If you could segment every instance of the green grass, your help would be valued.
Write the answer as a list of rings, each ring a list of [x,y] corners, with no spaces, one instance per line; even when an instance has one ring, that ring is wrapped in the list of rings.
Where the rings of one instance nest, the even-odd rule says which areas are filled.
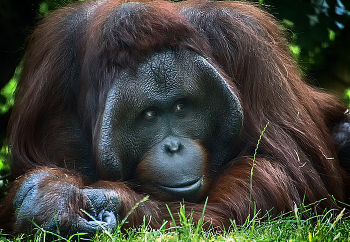
[[[112,233],[108,231],[102,231],[89,241],[160,241],[233,241],[329,241],[350,241],[350,219],[345,217],[344,211],[336,210],[330,210],[321,215],[315,215],[303,220],[304,214],[311,214],[312,208],[297,208],[293,211],[276,218],[269,218],[267,215],[262,218],[256,216],[242,225],[236,225],[232,220],[232,226],[227,231],[219,232],[212,229],[202,230],[203,222],[203,218],[199,222],[193,220],[191,215],[187,217],[184,214],[184,206],[182,206],[179,212],[180,218],[180,224],[175,224],[173,220],[173,226],[169,227],[169,222],[165,222],[161,229],[155,230],[148,227],[146,223],[137,228],[129,229],[125,232],[121,232],[120,226]],[[52,233],[47,232],[42,229],[38,229],[38,232],[33,236],[25,235],[21,235],[15,238],[11,238],[11,241],[43,241]],[[53,237],[58,241],[87,241],[83,239],[79,239],[79,235],[74,235],[67,240],[59,237]],[[5,235],[0,235],[0,241],[7,241]]]

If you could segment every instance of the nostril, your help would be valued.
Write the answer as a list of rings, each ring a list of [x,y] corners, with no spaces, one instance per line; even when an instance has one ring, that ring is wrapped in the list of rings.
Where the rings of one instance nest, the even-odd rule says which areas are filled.
[[[165,151],[170,154],[176,153],[180,151],[182,146],[182,144],[178,141],[170,141],[169,143],[165,144]]]

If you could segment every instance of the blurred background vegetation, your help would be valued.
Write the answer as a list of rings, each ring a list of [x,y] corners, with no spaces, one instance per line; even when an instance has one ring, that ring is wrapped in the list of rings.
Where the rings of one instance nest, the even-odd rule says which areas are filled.
[[[254,0],[278,19],[285,30],[287,38],[290,44],[290,49],[294,56],[301,66],[301,70],[308,82],[332,92],[350,106],[350,0]],[[9,0],[0,0],[0,119],[0,163],[0,187],[10,168],[10,164],[8,156],[9,150],[5,143],[6,128],[14,101],[13,95],[21,70],[20,65],[26,46],[26,40],[39,20],[51,11],[63,5],[73,2],[75,0],[23,0],[19,1]]]

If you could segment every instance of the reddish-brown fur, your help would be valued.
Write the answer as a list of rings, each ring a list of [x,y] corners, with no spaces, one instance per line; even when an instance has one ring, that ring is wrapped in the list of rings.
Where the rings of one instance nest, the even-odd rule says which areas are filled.
[[[346,185],[347,174],[339,166],[336,152],[330,133],[333,124],[343,119],[346,108],[330,96],[311,87],[302,81],[297,67],[290,54],[282,33],[278,25],[269,14],[247,3],[233,2],[210,2],[194,1],[174,4],[169,2],[149,1],[149,9],[131,22],[102,32],[102,26],[110,21],[111,12],[124,1],[107,0],[99,2],[80,2],[52,13],[37,29],[32,36],[21,79],[18,89],[16,105],[13,111],[9,130],[13,161],[13,177],[25,174],[14,181],[7,197],[0,207],[0,228],[11,230],[14,222],[9,219],[14,217],[12,201],[19,186],[30,173],[47,170],[63,178],[49,182],[57,183],[69,181],[80,189],[87,186],[109,188],[119,194],[123,205],[121,213],[122,218],[144,195],[135,192],[125,181],[116,182],[100,181],[96,183],[83,181],[68,162],[77,160],[85,152],[94,157],[96,136],[106,96],[114,77],[124,68],[132,68],[154,51],[175,46],[192,50],[205,57],[222,72],[229,84],[240,98],[244,113],[244,126],[237,147],[232,147],[234,159],[213,176],[209,191],[205,219],[220,227],[230,225],[230,219],[242,224],[254,206],[263,215],[267,210],[273,215],[292,210],[295,205],[308,204],[318,201],[317,209],[335,207],[331,194],[340,201],[346,201],[349,189]],[[130,215],[128,226],[142,224],[144,215],[151,216],[150,225],[156,228],[170,216],[164,204],[169,204],[171,211],[175,214],[180,202],[162,202],[152,197]],[[79,213],[85,202],[78,189],[67,200],[70,213]],[[260,135],[267,123],[269,123],[260,143],[253,173],[253,190],[249,189],[254,150]],[[193,210],[195,222],[201,216],[204,202],[186,204],[186,209]],[[83,144],[72,133],[72,129],[82,135],[87,141]],[[50,186],[42,185],[42,193],[54,194]],[[201,14],[192,13],[186,20],[187,12],[196,11]],[[87,163],[98,162],[92,157]],[[83,152],[77,146],[88,147]]]

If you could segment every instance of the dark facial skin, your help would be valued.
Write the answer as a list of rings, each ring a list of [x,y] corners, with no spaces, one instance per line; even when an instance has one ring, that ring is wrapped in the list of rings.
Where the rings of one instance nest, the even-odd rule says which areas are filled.
[[[108,180],[129,179],[135,179],[145,186],[151,194],[164,199],[175,199],[198,200],[204,195],[210,178],[210,174],[216,171],[229,158],[234,142],[239,134],[242,125],[243,117],[241,106],[237,97],[231,90],[221,75],[203,57],[188,51],[177,51],[167,50],[153,55],[133,71],[125,71],[115,79],[115,83],[108,95],[101,125],[99,144],[100,171]]]

